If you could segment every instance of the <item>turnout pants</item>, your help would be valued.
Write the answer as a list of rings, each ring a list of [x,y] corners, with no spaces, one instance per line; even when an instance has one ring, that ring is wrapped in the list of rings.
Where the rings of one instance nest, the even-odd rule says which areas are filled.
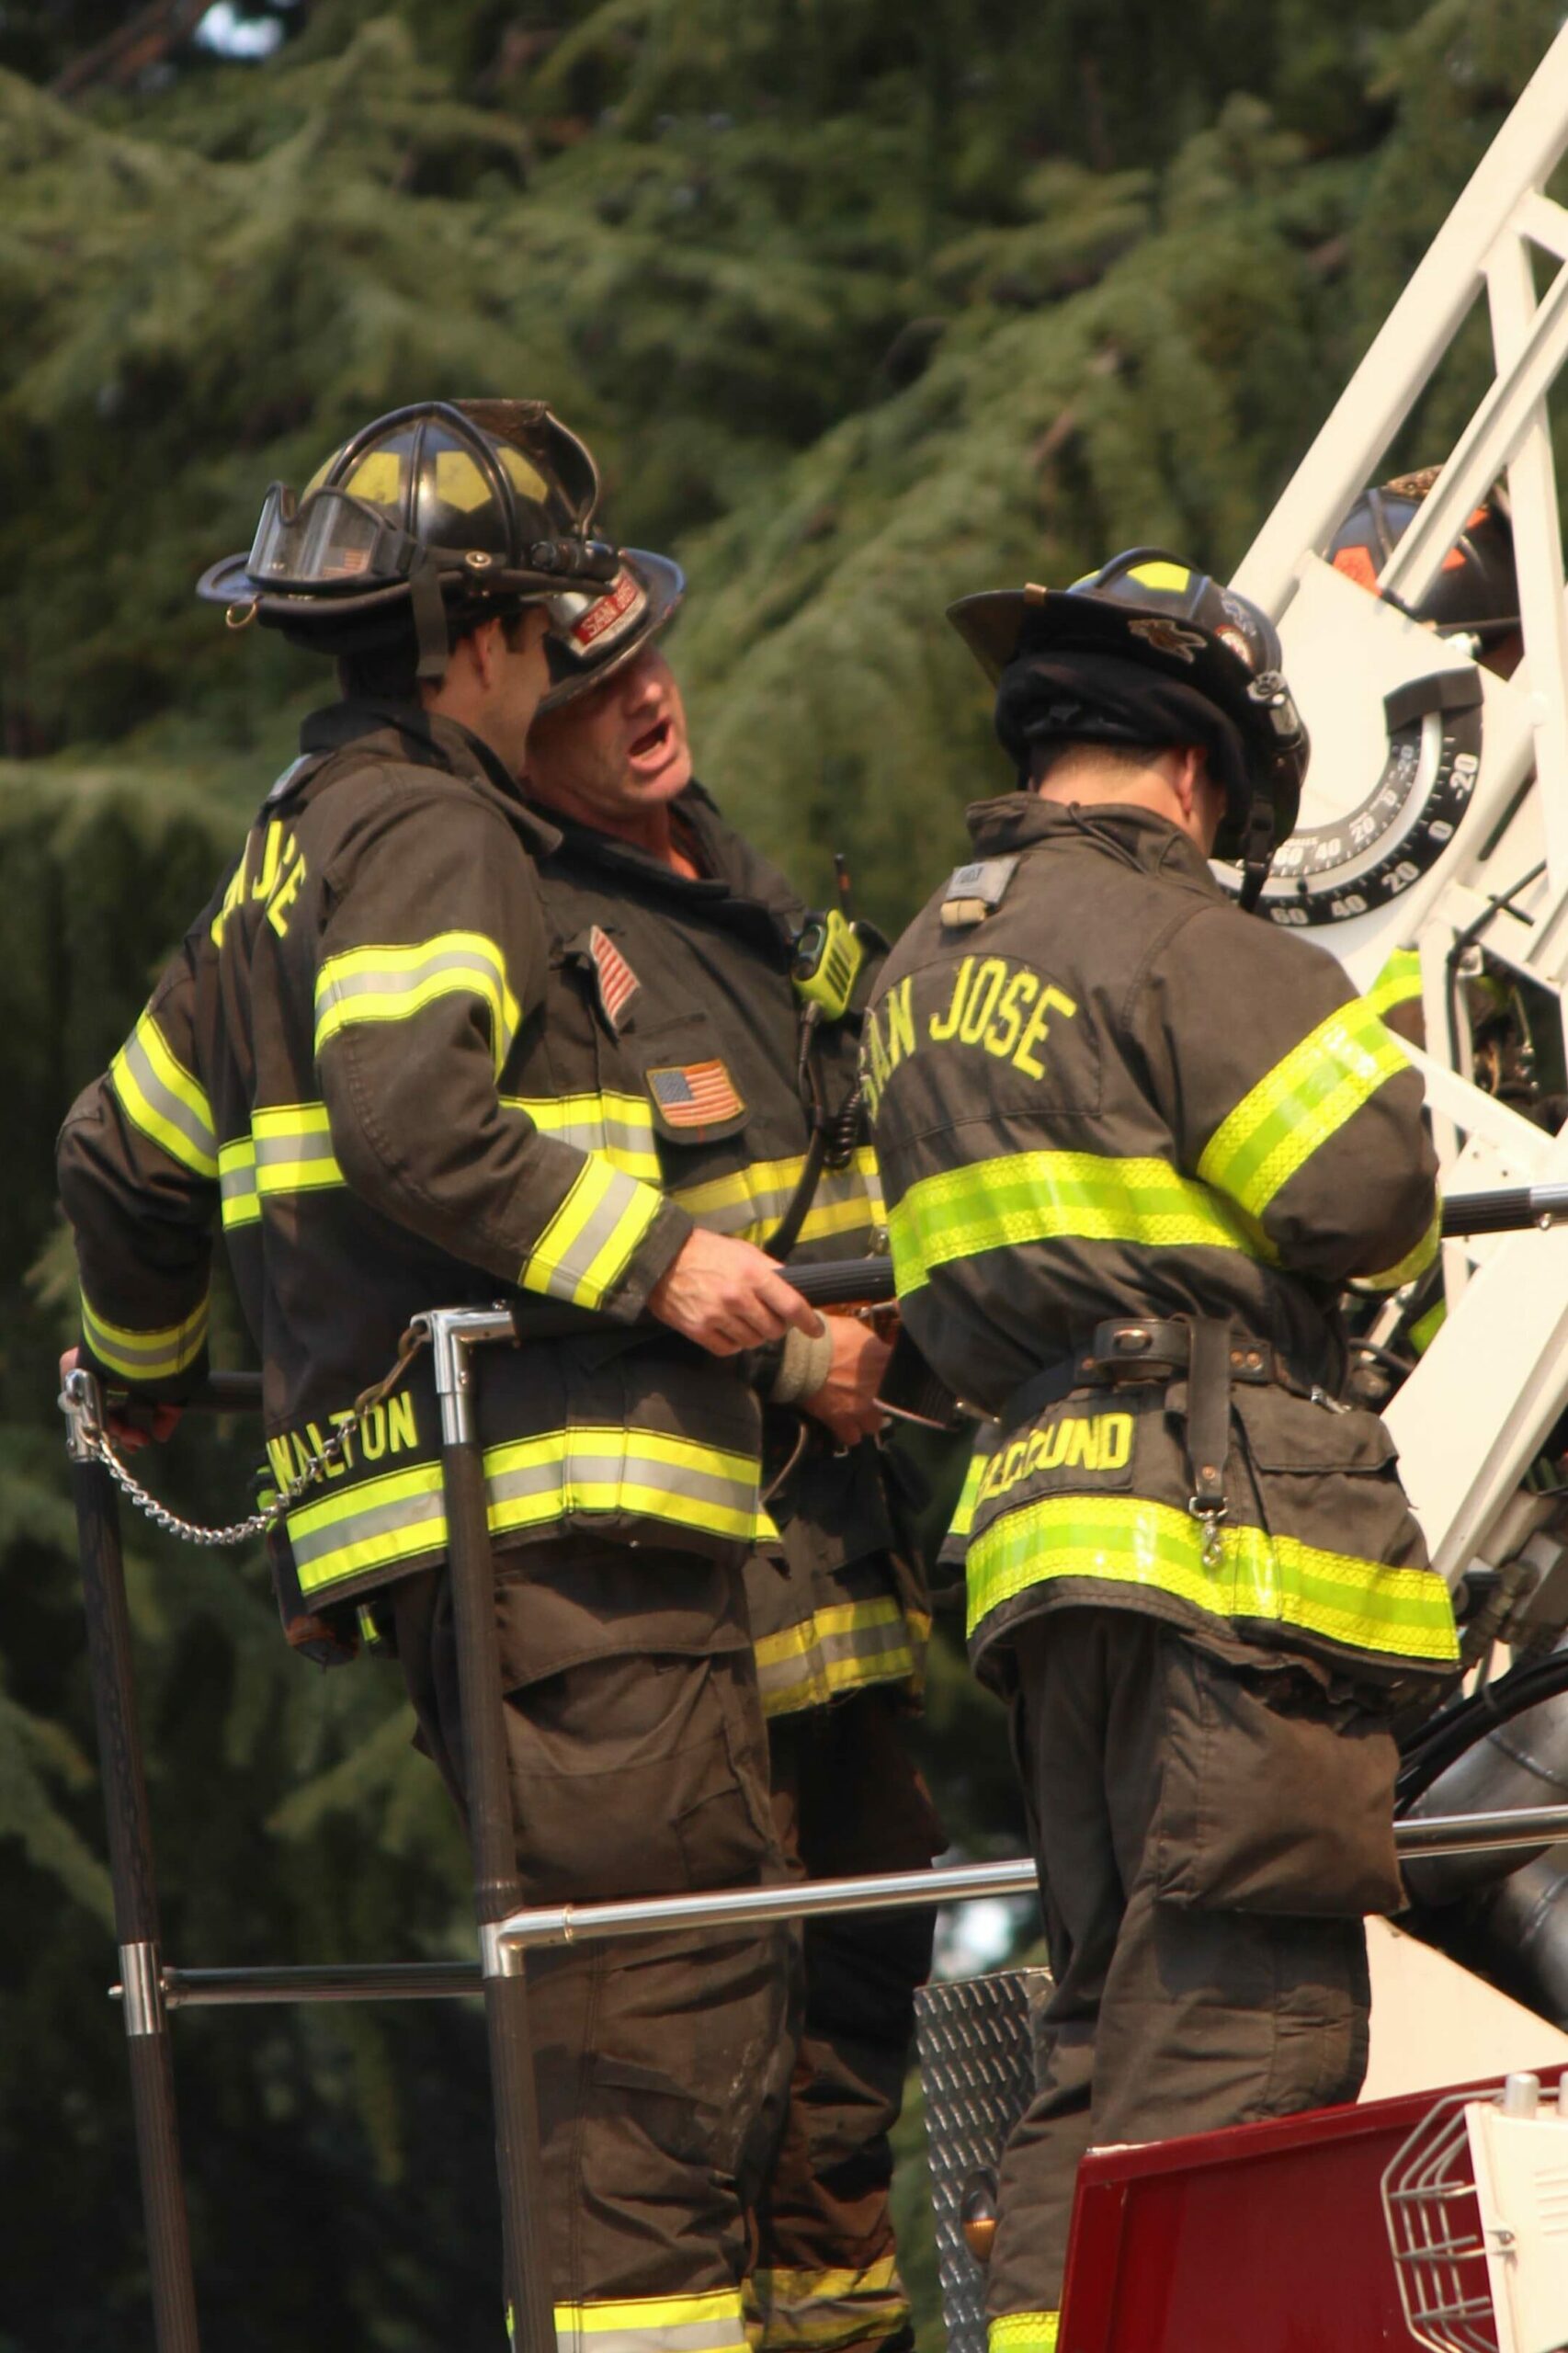
[[[742,2290],[748,2255],[747,2200],[760,2177],[765,2118],[777,2124],[790,2056],[791,1938],[771,1927],[730,1938],[663,1936],[529,1953],[528,1964],[559,2344],[632,2353],[744,2353]],[[739,1574],[687,1553],[554,1539],[497,1556],[497,1601],[519,1871],[528,1903],[578,1901],[755,1883],[783,1875],[768,1803],[766,1743]],[[432,1571],[395,1589],[396,1641],[422,1737],[461,1807],[464,1758],[449,1595],[444,1574]]]
[[[1051,2353],[1078,2161],[1089,2145],[1171,2138],[1354,2098],[1366,2071],[1369,2000],[1362,1911],[1387,1906],[1397,1883],[1391,1829],[1394,1747],[1383,1719],[1329,1702],[1319,1683],[1290,1664],[1245,1668],[1208,1654],[1150,1616],[1108,1608],[1059,1608],[1016,1629],[1015,1734],[1036,1854],[1054,1989],[1046,2012],[1042,2082],[1004,2154],[988,2296],[993,2353]]]
[[[898,2274],[889,2197],[893,2164],[889,2134],[899,2115],[914,2028],[914,1994],[929,1973],[934,1919],[925,1911],[844,1915],[804,1923],[805,2011],[778,2154],[756,2209],[757,2252],[748,2311],[749,2333],[767,2353],[836,2353],[887,2346],[907,2329],[910,2309]],[[943,1842],[940,1825],[905,1744],[894,1688],[872,1685],[835,1704],[776,1717],[769,1722],[774,1821],[793,1875],[812,1879],[926,1867]]]

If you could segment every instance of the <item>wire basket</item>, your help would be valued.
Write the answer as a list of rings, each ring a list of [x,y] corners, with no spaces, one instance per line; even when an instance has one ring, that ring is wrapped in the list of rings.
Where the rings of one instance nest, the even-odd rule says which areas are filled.
[[[1475,2096],[1460,2094],[1440,2100],[1402,2145],[1383,2175],[1381,2194],[1406,2321],[1413,2337],[1437,2353],[1497,2353],[1498,2338],[1466,2113]]]

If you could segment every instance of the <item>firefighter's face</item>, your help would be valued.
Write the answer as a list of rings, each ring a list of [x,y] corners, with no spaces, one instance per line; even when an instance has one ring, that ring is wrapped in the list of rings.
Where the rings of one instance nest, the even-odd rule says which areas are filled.
[[[672,801],[690,780],[692,768],[683,702],[673,671],[657,649],[650,645],[596,691],[542,716],[535,723],[528,742],[524,781],[538,801],[585,822],[622,820]]]

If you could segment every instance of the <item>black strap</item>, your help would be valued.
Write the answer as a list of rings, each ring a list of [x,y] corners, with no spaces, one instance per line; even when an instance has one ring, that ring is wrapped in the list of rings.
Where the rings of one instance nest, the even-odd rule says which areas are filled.
[[[414,566],[409,580],[411,608],[418,654],[416,677],[438,684],[445,676],[449,661],[449,641],[439,570],[426,551]]]
[[[1203,1514],[1222,1512],[1224,1505],[1224,1470],[1230,1445],[1230,1431],[1233,1336],[1228,1319],[1192,1317],[1186,1439],[1193,1484],[1192,1509]]]
[[[997,1415],[998,1426],[1005,1431],[1011,1430],[1068,1395],[1081,1381],[1079,1360],[1074,1357],[1060,1359],[1030,1376],[1007,1397]]]

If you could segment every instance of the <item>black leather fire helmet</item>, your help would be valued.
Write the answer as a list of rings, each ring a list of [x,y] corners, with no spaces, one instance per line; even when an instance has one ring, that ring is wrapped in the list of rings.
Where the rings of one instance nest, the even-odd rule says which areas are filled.
[[[1125,551],[1062,592],[1031,585],[965,597],[949,608],[949,616],[997,688],[996,725],[999,737],[1027,776],[1032,745],[1054,738],[1202,747],[1227,801],[1214,855],[1244,863],[1243,905],[1256,905],[1274,850],[1294,829],[1309,755],[1309,738],[1281,671],[1281,649],[1273,623],[1256,606],[1163,549],[1139,548]]]
[[[600,483],[591,453],[540,401],[479,400],[418,403],[373,420],[335,451],[300,495],[278,483],[267,493],[252,547],[209,568],[197,586],[200,597],[230,607],[238,625],[254,617],[314,650],[335,654],[374,645],[411,620],[418,644],[420,677],[440,679],[452,638],[483,619],[590,589],[597,595],[620,570],[617,550],[590,534]]]

